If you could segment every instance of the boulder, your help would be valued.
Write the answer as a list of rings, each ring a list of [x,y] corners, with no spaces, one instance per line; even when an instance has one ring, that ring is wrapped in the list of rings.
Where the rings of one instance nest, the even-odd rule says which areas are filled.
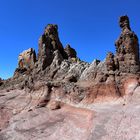
[[[49,102],[47,106],[50,110],[54,110],[62,108],[61,107],[61,103],[58,101],[53,101],[53,100]]]

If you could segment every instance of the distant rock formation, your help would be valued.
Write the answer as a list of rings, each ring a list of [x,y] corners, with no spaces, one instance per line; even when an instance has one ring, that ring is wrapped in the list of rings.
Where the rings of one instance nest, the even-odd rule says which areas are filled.
[[[135,73],[139,71],[140,70],[139,53],[139,46],[138,39],[135,33],[132,31],[131,30],[128,16],[121,16],[120,19],[119,23],[122,30],[121,34],[119,38],[115,43],[116,49],[116,56],[115,56],[119,63],[119,70],[122,72],[131,73]]]
[[[13,87],[16,82],[21,88],[27,87],[31,89],[35,87],[35,81],[43,81],[52,82],[56,81],[60,83],[63,83],[60,87],[62,88],[64,83],[75,83],[82,81],[93,81],[94,84],[103,84],[107,87],[111,83],[117,84],[115,83],[120,83],[120,79],[124,79],[120,76],[125,74],[129,75],[130,74],[136,74],[140,71],[139,52],[139,46],[138,39],[134,32],[131,31],[129,20],[128,16],[121,16],[119,22],[120,26],[122,30],[121,34],[119,38],[115,43],[116,49],[116,53],[114,54],[109,51],[105,60],[101,62],[98,60],[93,61],[91,64],[81,61],[77,56],[77,52],[68,44],[64,49],[59,37],[58,30],[58,26],[54,24],[48,24],[45,28],[44,32],[41,36],[39,40],[39,50],[37,58],[36,57],[35,50],[31,48],[23,52],[19,55],[18,66],[14,74],[14,77],[6,83],[10,82]]]
[[[19,55],[18,66],[12,78],[4,82],[4,85],[9,87],[13,89],[14,87],[22,89],[29,89],[29,91],[34,91],[38,85],[37,83],[41,83],[39,85],[45,87],[47,91],[44,96],[40,101],[46,104],[46,100],[50,100],[53,96],[59,98],[63,95],[63,100],[70,100],[74,102],[78,102],[86,100],[86,102],[90,101],[94,102],[95,98],[97,90],[99,95],[103,93],[103,96],[112,96],[116,97],[120,96],[124,94],[124,90],[123,86],[124,84],[125,78],[131,76],[136,78],[139,74],[140,69],[139,54],[139,46],[138,39],[134,32],[131,31],[129,20],[128,16],[121,16],[119,23],[122,30],[121,34],[119,38],[115,43],[116,47],[116,53],[108,52],[105,61],[94,60],[91,64],[82,61],[78,58],[77,53],[69,44],[64,48],[59,38],[58,31],[58,26],[54,24],[48,24],[45,28],[44,32],[41,36],[39,40],[39,50],[37,58],[36,55],[35,50],[31,48],[23,52]],[[85,88],[79,85],[79,83],[83,83],[85,80],[87,87]],[[107,91],[111,91],[112,94],[108,94]],[[107,89],[102,92],[102,88]],[[92,87],[88,85],[91,85],[88,83],[92,83]],[[89,89],[91,94],[93,95],[89,95]],[[58,95],[60,91],[61,95]]]

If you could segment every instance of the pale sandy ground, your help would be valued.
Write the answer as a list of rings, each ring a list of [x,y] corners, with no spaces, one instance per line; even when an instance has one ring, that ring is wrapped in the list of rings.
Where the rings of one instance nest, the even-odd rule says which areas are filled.
[[[0,125],[1,129],[0,136],[0,140],[140,140],[140,86],[135,89],[132,95],[126,96],[128,97],[121,98],[115,101],[111,101],[106,103],[98,103],[91,105],[86,108],[80,108],[74,107],[67,105],[62,106],[62,108],[58,110],[52,111],[45,107],[43,108],[33,108],[37,101],[33,101],[32,96],[28,93],[18,90],[14,90],[9,92],[1,91],[0,94]],[[28,110],[32,108],[32,110]]]

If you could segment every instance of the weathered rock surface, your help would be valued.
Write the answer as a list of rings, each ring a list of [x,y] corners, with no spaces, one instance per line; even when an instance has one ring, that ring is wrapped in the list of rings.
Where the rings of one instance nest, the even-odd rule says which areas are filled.
[[[52,63],[54,56],[53,52],[56,50],[60,51],[61,54],[64,58],[64,50],[62,44],[59,39],[58,32],[58,26],[56,25],[48,24],[50,25],[46,26],[43,34],[40,38],[39,41],[39,51],[38,55],[39,67],[41,64],[41,66],[43,70]]]
[[[59,38],[57,25],[51,24],[47,25],[39,40],[39,51],[37,57],[35,52],[32,48],[25,51],[19,55],[18,67],[15,71],[14,76],[6,80],[0,80],[0,140],[46,140],[56,140],[60,139],[65,140],[132,140],[140,140],[139,132],[140,128],[139,120],[140,110],[139,112],[140,104],[139,106],[140,98],[139,94],[140,92],[140,72],[139,49],[138,39],[135,33],[131,30],[128,16],[121,16],[119,23],[122,30],[119,38],[116,42],[116,52],[115,54],[108,52],[105,60],[103,61],[95,60],[90,64],[79,59],[75,50],[69,45],[64,48]]]
[[[64,140],[75,140],[73,139],[81,140],[79,139],[86,140],[94,140],[92,139],[101,140],[108,140],[108,139],[112,140],[116,139],[117,140],[123,139],[124,140],[129,140],[133,139],[135,140],[139,140],[139,127],[140,129],[139,118],[140,112],[139,110],[140,106],[139,101],[140,103],[140,86],[136,87],[131,96],[124,97],[113,100],[111,98],[106,102],[102,102],[104,100],[102,96],[100,102],[88,105],[86,103],[76,106],[78,107],[73,107],[65,104],[58,110],[52,111],[45,107],[39,108],[35,108],[34,106],[38,101],[41,94],[41,90],[35,95],[24,91],[18,90],[11,91],[7,93],[4,91],[0,93],[1,97],[0,98],[1,113],[0,114],[0,126],[2,130],[0,133],[0,140],[23,140],[27,139],[28,140],[32,139],[37,140],[39,139],[44,140],[46,139],[51,140],[63,139]],[[130,84],[136,84],[135,83]]]
[[[34,49],[33,48],[29,48],[31,49],[26,50],[20,54],[18,60],[18,64],[19,68],[33,69],[36,61],[36,54]]]
[[[135,33],[133,31],[132,32],[129,24],[129,20],[128,16],[123,16],[121,17],[120,18],[120,26],[122,30],[121,34],[119,38],[116,42],[115,44],[116,46],[116,59],[118,59],[119,65],[119,70],[122,72],[126,72],[135,73],[139,71],[140,70],[139,53],[139,46],[138,39]]]
[[[71,48],[72,47],[68,44],[64,50],[68,58],[76,58],[77,56],[77,51],[76,53],[75,49]]]

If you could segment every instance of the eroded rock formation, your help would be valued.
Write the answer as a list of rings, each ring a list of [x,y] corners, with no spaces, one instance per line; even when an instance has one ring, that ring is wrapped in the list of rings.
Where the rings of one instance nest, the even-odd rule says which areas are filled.
[[[29,48],[31,49],[26,50],[19,55],[18,62],[18,68],[24,69],[23,68],[29,69],[33,69],[36,61],[36,54],[34,49],[33,48]]]
[[[64,58],[64,50],[62,44],[59,39],[58,32],[58,26],[56,25],[50,24],[49,23],[47,27],[46,25],[43,35],[40,37],[39,42],[39,51],[38,56],[39,66],[40,64],[43,70],[52,63],[53,57],[54,59],[54,54],[53,54],[56,50],[60,51],[61,54]]]
[[[71,48],[72,47],[68,44],[65,49],[65,51],[67,55],[68,58],[76,58],[77,56],[77,51],[76,53],[75,49]]]
[[[79,96],[79,94],[83,94],[81,100],[87,97],[87,91],[82,87],[78,84],[84,81],[92,81],[92,84],[95,88],[95,92],[98,86],[103,86],[107,88],[112,85],[116,85],[113,90],[117,92],[116,95],[124,95],[122,88],[123,84],[122,79],[124,79],[126,75],[133,75],[138,74],[140,68],[139,55],[139,46],[138,39],[134,32],[131,31],[129,20],[128,16],[121,16],[119,22],[120,26],[122,30],[119,39],[115,42],[116,48],[116,53],[114,54],[110,52],[107,55],[105,61],[101,62],[98,60],[96,60],[91,64],[81,61],[77,56],[76,50],[67,45],[65,49],[59,39],[58,30],[58,26],[53,24],[48,24],[45,28],[44,32],[41,36],[39,40],[39,50],[37,59],[34,49],[29,49],[20,54],[19,57],[18,67],[15,72],[14,77],[9,80],[10,81],[5,81],[5,85],[10,85],[9,87],[13,88],[14,86],[22,88],[29,88],[32,92],[32,90],[36,89],[36,82],[44,81],[46,88],[49,88],[49,93],[47,91],[46,95],[50,94],[53,95],[56,91],[56,94],[60,90],[64,97],[66,91],[70,94],[69,96],[73,98],[71,94],[77,92]],[[49,86],[51,82],[51,86],[47,87]]]
[[[28,49],[19,55],[18,67],[15,72],[13,77],[7,80],[0,80],[0,107],[1,111],[0,116],[0,139],[5,140],[10,140],[14,139],[18,140],[23,139],[32,139],[36,140],[41,139],[46,139],[50,140],[63,139],[72,140],[70,139],[82,140],[97,139],[112,140],[116,139],[117,140],[124,139],[129,140],[134,138],[139,131],[140,125],[136,122],[140,114],[139,109],[140,76],[139,45],[137,37],[130,27],[129,18],[126,16],[121,16],[119,23],[122,30],[119,38],[116,42],[116,52],[115,54],[108,52],[105,61],[94,60],[91,64],[84,62],[79,59],[75,50],[69,45],[64,48],[59,38],[57,25],[51,24],[47,25],[39,40],[39,51],[36,59],[35,49]],[[126,122],[125,126],[130,130],[135,126],[135,131],[128,131],[129,133],[124,132],[124,124]],[[132,122],[132,115],[129,117],[131,111],[135,112],[134,125]],[[3,117],[4,114],[7,117]]]
[[[116,65],[117,61],[115,64],[114,55],[114,54],[110,52],[108,52],[106,59],[106,63],[107,69],[108,71],[112,70],[112,71],[116,70]]]
[[[116,58],[118,59],[119,65],[119,70],[123,72],[129,72],[134,73],[138,72],[140,68],[139,59],[139,46],[138,39],[135,33],[132,31],[131,30],[128,16],[123,16],[119,18],[121,19],[120,20],[119,23],[122,31],[120,36],[118,40],[117,40],[115,44],[116,46]]]

